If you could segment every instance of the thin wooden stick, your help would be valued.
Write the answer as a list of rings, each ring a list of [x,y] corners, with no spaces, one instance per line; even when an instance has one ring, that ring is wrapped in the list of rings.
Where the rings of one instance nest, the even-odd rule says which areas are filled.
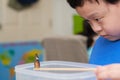
[[[45,70],[50,71],[95,71],[95,68],[34,68],[34,70],[38,70],[45,71]]]

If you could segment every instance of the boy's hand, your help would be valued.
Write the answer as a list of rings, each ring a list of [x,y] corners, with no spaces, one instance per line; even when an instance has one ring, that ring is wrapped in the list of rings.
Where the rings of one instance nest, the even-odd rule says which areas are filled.
[[[110,80],[108,79],[113,80],[120,80],[120,64],[112,64],[110,65],[103,66],[101,67],[97,67],[96,71],[94,72],[96,72],[97,80]]]

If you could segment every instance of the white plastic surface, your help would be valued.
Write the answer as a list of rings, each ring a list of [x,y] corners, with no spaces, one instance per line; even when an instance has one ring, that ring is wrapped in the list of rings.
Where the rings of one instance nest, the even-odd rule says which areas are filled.
[[[17,65],[15,68],[16,76],[16,80],[97,80],[95,75],[94,72],[90,71],[83,71],[85,72],[81,71],[82,72],[78,71],[35,71],[33,70],[34,64],[32,63],[28,63],[30,64]],[[82,68],[80,67],[85,68],[92,68],[97,66],[95,65],[93,65],[81,63],[74,62],[58,61],[44,61],[43,63],[42,61],[40,66],[42,67],[46,67],[51,68],[49,67],[56,68],[73,68],[78,67]]]

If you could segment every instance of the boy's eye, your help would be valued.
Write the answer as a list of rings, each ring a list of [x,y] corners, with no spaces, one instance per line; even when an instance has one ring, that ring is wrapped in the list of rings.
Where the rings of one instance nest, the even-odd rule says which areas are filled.
[[[99,21],[99,19],[94,19],[97,21]]]
[[[100,22],[103,17],[99,18],[96,18],[95,21]]]
[[[102,18],[97,18],[99,19],[95,19],[95,21],[99,22],[101,19]]]

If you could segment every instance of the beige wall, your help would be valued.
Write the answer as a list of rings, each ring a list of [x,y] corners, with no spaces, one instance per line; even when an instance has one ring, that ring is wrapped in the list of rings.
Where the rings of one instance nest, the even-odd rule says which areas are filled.
[[[50,0],[41,0],[36,4],[32,7],[23,11],[18,12],[16,11],[15,11],[7,6],[8,0],[2,0],[0,4],[1,4],[2,18],[1,16],[2,30],[0,32],[0,42],[7,42],[18,41],[35,40],[39,40],[44,36],[52,33],[52,27],[51,29],[52,24],[51,21],[52,13],[51,9],[52,11],[52,1]]]
[[[66,1],[67,0],[41,0],[36,4],[30,8],[22,11],[18,12],[8,7],[8,5],[7,5],[9,0],[0,0],[0,20],[2,24],[2,30],[0,30],[0,42],[7,42],[22,41],[35,40],[39,41],[40,40],[44,37],[51,35],[71,35],[72,33],[72,25],[73,27],[72,20],[72,15],[75,14],[75,11],[70,7]]]

